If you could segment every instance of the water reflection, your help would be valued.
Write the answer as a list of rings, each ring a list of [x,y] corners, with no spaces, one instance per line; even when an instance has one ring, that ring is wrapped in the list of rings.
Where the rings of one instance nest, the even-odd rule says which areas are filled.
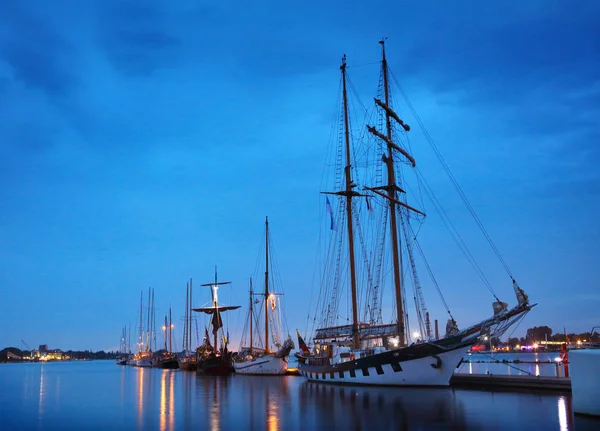
[[[42,364],[40,368],[40,378],[39,395],[38,412],[39,418],[41,418],[43,413],[44,397],[45,390],[44,385],[44,364]]]
[[[430,429],[434,428],[469,429],[475,430],[486,428],[475,423],[467,424],[464,406],[456,399],[453,389],[438,389],[404,388],[400,390],[396,388],[347,387],[343,386],[335,387],[310,383],[300,386],[300,399],[305,400],[314,406],[316,414],[312,417],[313,423],[307,423],[308,428],[331,429]]]
[[[203,423],[208,424],[211,431],[216,431],[221,430],[223,417],[221,411],[221,405],[228,406],[228,384],[231,377],[225,376],[197,376],[196,384],[197,386],[197,402],[201,404],[197,408],[205,413]],[[184,374],[184,378],[188,376]]]
[[[144,375],[145,371],[144,367],[140,367],[135,371],[137,371],[138,389],[138,405],[137,403],[138,411],[138,422],[137,420],[138,429],[143,429],[143,414],[144,382]]]
[[[174,428],[175,413],[174,402],[174,373],[170,370],[162,370],[160,396],[160,403],[159,426],[160,431],[172,431]]]
[[[248,430],[269,430],[269,431],[298,428],[303,422],[302,418],[296,415],[299,407],[303,407],[297,401],[293,403],[289,388],[290,380],[302,385],[302,381],[298,379],[292,379],[273,376],[234,376],[230,384],[236,388],[230,395],[229,404],[235,411],[234,416],[228,419],[227,426],[243,423]],[[243,394],[241,399],[235,399],[236,394]]]

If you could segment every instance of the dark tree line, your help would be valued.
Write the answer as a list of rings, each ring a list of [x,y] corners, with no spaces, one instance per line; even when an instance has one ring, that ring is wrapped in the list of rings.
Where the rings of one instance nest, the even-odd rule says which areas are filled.
[[[505,344],[513,348],[517,345],[529,345],[534,343],[543,341],[562,342],[567,342],[566,337],[570,343],[579,341],[584,342],[584,340],[588,342],[600,342],[600,334],[596,329],[593,334],[589,332],[582,333],[580,334],[570,333],[565,336],[564,332],[560,333],[554,333],[550,327],[546,326],[541,326],[539,327],[535,326],[532,328],[527,329],[525,337],[517,338],[516,337],[508,339]]]

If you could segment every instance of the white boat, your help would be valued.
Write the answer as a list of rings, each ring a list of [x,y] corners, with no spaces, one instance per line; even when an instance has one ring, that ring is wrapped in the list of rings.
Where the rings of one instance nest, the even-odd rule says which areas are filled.
[[[151,356],[146,356],[136,359],[135,364],[135,366],[140,367],[153,367],[153,363],[152,358]]]
[[[139,324],[139,339],[137,344],[138,352],[134,355],[130,355],[127,361],[127,365],[138,367],[153,367],[153,354],[151,346],[153,333],[151,329],[154,318],[154,290],[149,287],[148,298],[148,316],[146,324],[146,331],[144,331],[143,308],[143,291],[141,292],[140,301],[140,308],[139,315],[140,319]]]
[[[294,343],[289,335],[281,344],[279,340],[283,331],[280,312],[281,306],[280,295],[269,290],[271,270],[269,266],[270,258],[268,217],[265,223],[265,288],[264,293],[255,293],[252,288],[252,279],[250,279],[250,292],[249,309],[247,321],[247,327],[249,327],[249,340],[242,338],[242,343],[249,341],[249,346],[240,348],[240,352],[234,356],[234,369],[236,373],[258,375],[282,375],[287,373],[288,367],[288,357],[290,352],[294,347]],[[254,328],[255,317],[253,305],[255,301],[255,296],[263,296],[264,326],[264,341],[255,343]],[[271,337],[277,349],[276,351],[270,349],[270,341]]]
[[[408,174],[400,169],[401,165],[416,166],[407,138],[410,127],[392,110],[384,43],[382,39],[381,97],[375,98],[371,113],[360,102],[356,105],[368,112],[367,121],[378,120],[385,131],[381,132],[367,123],[361,134],[362,147],[354,149],[349,118],[346,57],[341,60],[341,116],[340,139],[333,139],[337,147],[330,153],[333,160],[326,163],[333,171],[331,176],[335,190],[326,192],[326,210],[329,215],[327,241],[323,272],[314,320],[316,324],[312,339],[313,349],[309,349],[299,335],[299,342],[302,353],[297,354],[299,373],[311,381],[323,383],[343,383],[377,385],[448,386],[454,371],[469,348],[482,336],[499,336],[533,307],[517,283],[480,222],[479,226],[512,280],[518,304],[509,310],[507,303],[501,301],[487,282],[494,297],[493,316],[461,331],[443,297],[419,243],[418,234],[426,214],[408,204],[405,190],[424,190],[429,197],[430,188],[418,171],[414,170],[417,188],[409,188]],[[431,324],[415,263],[415,255],[422,258],[449,316],[445,336],[439,337],[436,322],[434,335],[431,330]],[[385,287],[392,292],[393,304],[383,305]],[[461,190],[440,155],[436,152],[456,188]],[[414,299],[413,317],[409,319],[408,298]],[[478,220],[463,194],[459,193],[474,217]],[[413,290],[408,297],[406,286],[410,280]],[[418,325],[419,331],[410,332],[410,323]],[[383,311],[391,310],[385,321]]]

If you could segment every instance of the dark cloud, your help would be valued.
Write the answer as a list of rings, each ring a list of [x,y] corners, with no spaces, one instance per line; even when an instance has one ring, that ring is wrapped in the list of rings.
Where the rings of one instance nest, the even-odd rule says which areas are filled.
[[[39,13],[34,8],[28,8],[21,2],[3,2],[0,8],[0,19],[5,29],[5,34],[0,33],[0,58],[6,62],[14,72],[14,78],[28,87],[42,90],[52,96],[61,96],[66,94],[77,81],[75,73],[71,70],[74,47]]]
[[[99,12],[98,19],[101,45],[105,53],[114,66],[121,72],[127,75],[147,75],[158,69],[173,66],[173,62],[179,58],[180,51],[177,49],[182,42],[175,34],[176,27],[171,24],[169,17],[173,14],[169,9],[168,5],[150,1],[126,1],[106,4],[102,2],[98,3]]]

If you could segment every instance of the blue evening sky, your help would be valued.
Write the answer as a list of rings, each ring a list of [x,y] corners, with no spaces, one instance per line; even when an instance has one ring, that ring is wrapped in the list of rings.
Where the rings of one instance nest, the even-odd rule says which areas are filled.
[[[171,304],[178,321],[183,315],[186,280],[192,276],[195,285],[212,280],[215,263],[222,279],[234,282],[222,291],[223,301],[245,305],[248,277],[254,270],[264,226],[264,215],[269,215],[282,280],[289,329],[306,329],[319,228],[325,209],[320,185],[338,87],[340,55],[347,53],[350,67],[379,61],[379,39],[386,35],[389,63],[523,289],[539,304],[514,333],[519,336],[532,325],[549,325],[556,331],[583,332],[600,323],[599,262],[600,158],[600,5],[593,1],[328,1],[282,1],[34,0],[0,1],[0,347],[47,344],[52,348],[99,349],[116,348],[122,325],[136,323],[140,291],[155,287],[158,321]],[[491,297],[475,278],[454,270],[459,254],[450,241],[428,241],[426,249],[459,324],[463,327],[491,314]],[[483,267],[501,298],[514,305],[510,281],[465,212],[456,211],[452,219],[474,246]],[[377,64],[349,70],[365,104],[371,102],[379,74]],[[417,134],[411,144],[432,185],[443,184],[444,175]],[[238,339],[245,310],[229,315],[232,339]],[[432,316],[445,322],[444,312],[430,294]],[[196,289],[197,305],[208,300],[208,292]]]

